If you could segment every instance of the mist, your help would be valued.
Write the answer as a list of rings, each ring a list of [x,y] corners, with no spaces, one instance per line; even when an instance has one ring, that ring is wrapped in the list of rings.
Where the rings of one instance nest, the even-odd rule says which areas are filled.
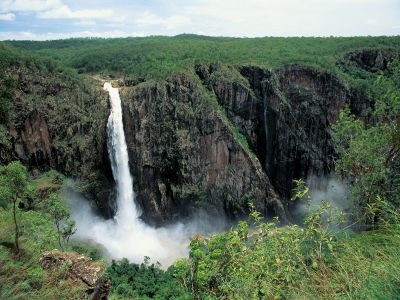
[[[119,259],[126,258],[130,261],[136,263],[142,263],[145,256],[149,256],[151,262],[160,262],[163,268],[166,268],[176,260],[188,256],[188,247],[191,237],[196,233],[208,235],[224,230],[227,224],[224,216],[213,218],[202,211],[200,211],[192,217],[190,221],[184,221],[160,228],[156,228],[152,227],[140,220],[131,220],[134,227],[121,225],[116,218],[107,220],[97,214],[86,199],[81,194],[71,190],[64,191],[64,198],[67,204],[70,208],[72,217],[76,221],[77,231],[73,239],[101,246],[107,259]]]
[[[305,216],[309,214],[309,209],[314,210],[320,205],[323,200],[326,200],[333,207],[339,211],[347,213],[351,213],[353,211],[353,207],[349,199],[350,191],[348,186],[341,180],[333,174],[325,177],[309,176],[306,181],[307,186],[310,188],[310,192],[311,200],[309,204],[302,201],[299,202],[297,206],[293,213],[296,217],[301,219]]]
[[[347,211],[352,208],[348,200],[350,193],[348,186],[341,180],[334,175],[327,177],[318,177],[312,176],[307,179],[307,183],[310,188],[311,192],[311,208],[315,207],[320,204],[323,199],[325,199],[334,207],[339,209],[343,211]]]

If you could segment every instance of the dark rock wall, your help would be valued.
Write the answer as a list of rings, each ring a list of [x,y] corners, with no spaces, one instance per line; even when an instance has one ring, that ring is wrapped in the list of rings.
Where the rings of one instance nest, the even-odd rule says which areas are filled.
[[[354,69],[361,69],[371,73],[374,73],[387,70],[388,64],[391,61],[395,59],[397,60],[400,58],[400,54],[397,49],[389,48],[365,48],[363,49],[359,49],[345,54],[342,58],[338,60],[337,64],[343,69],[350,72]]]
[[[292,66],[273,71],[266,70],[255,67],[241,67],[239,76],[227,76],[219,70],[222,66],[214,65],[209,66],[197,65],[196,71],[205,86],[215,94],[220,104],[226,111],[229,118],[248,139],[253,151],[262,165],[265,173],[286,205],[292,193],[294,179],[305,178],[310,174],[321,175],[329,173],[332,169],[334,150],[330,136],[329,127],[332,122],[336,121],[340,109],[346,101],[347,89],[339,82],[337,78],[327,73],[299,66]]]
[[[335,77],[325,72],[299,66],[292,66],[275,71],[276,81],[267,81],[270,87],[266,87],[263,95],[265,106],[265,113],[266,143],[269,144],[269,149],[266,153],[266,171],[278,192],[286,200],[292,196],[293,179],[306,178],[310,175],[326,175],[333,171],[334,146],[330,134],[330,125],[338,119],[339,112],[347,100],[347,88]]]
[[[337,121],[340,110],[345,104],[349,105],[353,112],[360,116],[367,118],[367,109],[372,105],[366,97],[351,90],[335,76],[325,71],[299,65],[293,65],[274,70],[273,71],[256,67],[239,67],[241,76],[229,76],[219,70],[224,66],[213,65],[209,66],[197,65],[196,72],[206,87],[216,95],[220,105],[224,107],[229,118],[248,139],[253,151],[263,166],[266,175],[288,211],[293,190],[293,180],[310,176],[323,176],[333,172],[333,164],[335,153],[330,130],[332,124]]]
[[[248,212],[247,201],[253,201],[258,209],[264,212],[269,208],[282,211],[281,203],[276,198],[267,178],[252,162],[246,153],[234,138],[232,134],[219,118],[214,109],[204,96],[203,88],[199,82],[185,75],[181,75],[165,82],[144,83],[135,87],[121,88],[124,107],[124,123],[125,131],[138,200],[143,210],[145,219],[159,222],[189,215],[196,208],[202,208],[213,214],[226,213],[232,217],[238,217]]]
[[[25,120],[24,125],[18,130],[15,128],[11,128],[10,133],[14,140],[14,148],[17,156],[31,166],[50,166],[52,159],[51,146],[52,142],[50,136],[46,120],[43,115],[36,110],[33,110]]]
[[[367,116],[366,110],[372,105],[367,98],[354,92],[335,76],[325,71],[309,67],[293,65],[271,71],[256,67],[242,67],[238,69],[217,64],[194,66],[200,82],[190,76],[182,75],[163,82],[147,82],[122,89],[124,108],[124,123],[131,162],[131,168],[136,180],[135,189],[146,219],[161,222],[188,215],[199,207],[215,213],[222,211],[233,217],[237,217],[247,213],[247,201],[253,201],[259,210],[268,215],[278,215],[284,220],[290,210],[294,179],[328,175],[332,172],[335,153],[330,130],[333,123],[337,121],[341,109],[346,103],[358,116]],[[251,160],[248,153],[234,137],[234,133],[221,120],[207,98],[207,92],[214,96],[238,131],[245,136],[252,151],[256,157],[256,162]]]

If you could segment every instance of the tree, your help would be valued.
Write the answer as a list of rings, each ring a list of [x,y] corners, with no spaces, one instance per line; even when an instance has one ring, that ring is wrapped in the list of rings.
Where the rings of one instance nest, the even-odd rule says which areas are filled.
[[[70,213],[67,207],[65,206],[60,197],[58,193],[52,193],[44,202],[44,210],[48,212],[51,216],[57,230],[59,247],[64,250],[68,248],[68,244],[71,236],[76,232],[75,221],[70,218]]]
[[[25,199],[28,192],[28,173],[26,167],[22,165],[21,161],[15,161],[5,166],[1,167],[0,172],[0,198],[4,199],[9,202],[13,203],[13,217],[15,228],[15,249],[18,257],[20,253],[19,240],[19,229],[17,219],[17,202]]]
[[[335,142],[335,147],[339,157],[335,165],[336,172],[351,184],[353,200],[361,209],[361,218],[370,215],[366,213],[371,207],[377,205],[377,198],[397,206],[400,202],[400,179],[398,168],[400,161],[400,80],[400,64],[397,60],[389,64],[388,73],[378,76],[373,85],[372,95],[375,99],[375,108],[372,113],[373,123],[367,124],[352,115],[349,108],[345,107],[341,112],[338,122],[333,127],[333,138]],[[367,218],[366,222],[374,224],[377,220]]]

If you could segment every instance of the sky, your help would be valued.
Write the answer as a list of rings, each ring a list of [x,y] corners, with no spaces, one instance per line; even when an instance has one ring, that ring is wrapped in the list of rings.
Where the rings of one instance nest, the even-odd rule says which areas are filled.
[[[400,0],[185,0],[34,0],[0,0],[0,40],[44,40],[77,37],[116,37],[162,35],[171,36],[186,33],[215,36],[252,37],[273,36],[323,36],[400,35]]]

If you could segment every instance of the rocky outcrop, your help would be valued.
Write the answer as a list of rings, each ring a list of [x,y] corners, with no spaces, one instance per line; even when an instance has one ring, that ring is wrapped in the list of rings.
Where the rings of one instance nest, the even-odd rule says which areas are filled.
[[[213,64],[209,66],[201,65],[195,66],[196,72],[202,80],[205,85],[216,95],[221,106],[224,107],[227,115],[243,134],[247,136],[252,144],[257,144],[257,130],[261,123],[261,116],[259,113],[262,107],[262,102],[254,94],[248,83],[235,68],[217,64]]]
[[[251,67],[235,68],[218,64],[195,66],[195,70],[201,82],[187,75],[182,75],[163,82],[147,82],[122,89],[125,131],[128,144],[132,172],[136,180],[135,186],[145,219],[161,222],[190,214],[194,208],[204,207],[209,211],[222,210],[233,218],[247,213],[247,201],[254,201],[258,209],[268,215],[278,215],[283,219],[290,210],[294,179],[329,175],[333,170],[335,154],[331,133],[331,125],[337,121],[341,108],[346,104],[360,117],[368,118],[367,110],[372,104],[367,98],[351,89],[335,75],[315,68],[298,65],[292,65],[273,70]]]
[[[31,166],[48,166],[52,164],[51,141],[47,123],[43,115],[36,110],[33,110],[25,120],[24,125],[18,132],[15,128],[11,128],[10,134],[14,139],[14,148],[16,153],[19,158],[27,162]]]
[[[207,94],[200,82],[191,76],[181,75],[164,82],[148,82],[121,90],[124,115],[124,126],[132,172],[135,178],[135,191],[145,219],[162,222],[189,215],[196,209],[202,208],[211,213],[217,214],[224,212],[233,217],[237,217],[248,213],[248,201],[254,202],[257,208],[266,213],[268,209],[278,211],[282,215],[282,207],[260,166],[254,163],[249,155],[238,141],[229,127],[225,124],[212,103],[212,95]]]
[[[79,298],[98,300],[106,300],[110,291],[111,285],[110,279],[104,274],[105,268],[98,263],[92,261],[91,259],[74,252],[62,252],[55,250],[54,251],[44,252],[40,259],[41,264],[43,269],[50,271],[54,276],[58,276],[58,279],[69,280],[73,281],[75,287],[80,287],[84,292]]]
[[[386,71],[388,66],[389,62],[396,59],[397,61],[400,57],[400,53],[397,49],[389,48],[365,48],[346,53],[343,58],[339,59],[337,63],[340,67],[346,71],[350,72],[356,69],[360,69],[364,70],[368,72],[375,73],[379,71]]]

